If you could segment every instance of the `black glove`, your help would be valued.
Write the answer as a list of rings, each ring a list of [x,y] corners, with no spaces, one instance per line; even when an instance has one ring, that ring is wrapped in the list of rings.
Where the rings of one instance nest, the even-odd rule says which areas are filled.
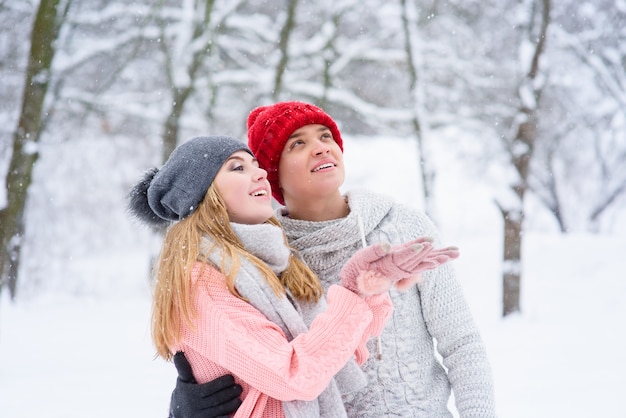
[[[203,384],[198,384],[193,376],[192,369],[183,352],[177,352],[174,356],[174,363],[179,374],[175,388],[172,394],[169,418],[225,418],[236,411],[241,404],[239,397],[242,392],[241,386],[235,383],[233,375],[225,375]]]

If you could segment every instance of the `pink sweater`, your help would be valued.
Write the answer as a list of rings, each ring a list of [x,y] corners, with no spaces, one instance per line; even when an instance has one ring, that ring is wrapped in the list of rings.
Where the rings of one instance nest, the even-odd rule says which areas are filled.
[[[243,387],[242,404],[234,417],[284,417],[282,401],[299,400],[314,400],[326,387],[332,378],[353,355],[361,365],[367,358],[365,344],[369,338],[380,334],[393,309],[388,294],[363,299],[345,288],[335,285],[330,287],[327,294],[328,308],[314,320],[308,332],[288,341],[282,330],[251,305],[231,294],[227,288],[224,275],[212,267],[198,263],[192,273],[192,282],[197,284],[193,295],[198,314],[194,322],[195,330],[184,327],[180,344],[172,350],[184,351],[197,381],[203,383],[225,374],[233,374],[237,382]]]

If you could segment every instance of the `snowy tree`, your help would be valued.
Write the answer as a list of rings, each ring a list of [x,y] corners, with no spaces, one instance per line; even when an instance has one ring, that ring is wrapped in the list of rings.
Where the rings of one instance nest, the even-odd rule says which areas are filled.
[[[521,2],[484,2],[466,17],[471,29],[464,40],[473,42],[465,47],[468,58],[463,81],[460,85],[461,114],[469,114],[473,123],[464,124],[482,144],[476,151],[481,161],[477,166],[494,191],[494,200],[502,215],[503,231],[502,314],[506,316],[521,310],[520,295],[522,279],[522,245],[529,187],[537,145],[542,139],[539,130],[540,121],[543,115],[541,106],[547,83],[550,66],[546,54],[546,45],[551,19],[551,4],[549,0],[525,0]]]
[[[546,76],[539,65],[544,55],[548,29],[550,22],[550,0],[540,1],[527,1],[523,3],[526,18],[520,22],[519,62],[520,68],[517,90],[517,113],[512,121],[511,137],[504,137],[514,173],[510,187],[512,194],[505,198],[499,198],[497,202],[504,220],[504,258],[503,281],[503,316],[520,311],[521,263],[521,255],[523,231],[523,223],[525,215],[524,205],[530,173],[529,168],[534,155],[534,150],[538,135],[537,131],[539,104],[545,86]]]
[[[544,105],[545,112],[553,114],[539,125],[543,135],[554,139],[541,142],[530,187],[552,214],[562,232],[581,230],[599,231],[611,229],[610,216],[623,205],[626,194],[626,168],[623,163],[626,157],[626,49],[623,44],[626,39],[626,2],[601,1],[594,3],[562,2],[555,5],[554,24],[551,33],[551,46],[548,50],[552,60],[550,83],[546,91]]]
[[[0,211],[0,290],[7,284],[12,297],[15,297],[23,238],[25,230],[25,210],[29,187],[32,181],[32,172],[39,156],[38,145],[45,122],[45,103],[51,78],[51,66],[56,52],[55,45],[61,26],[71,2],[58,0],[41,0],[32,27],[28,60],[22,97],[21,111],[13,136],[11,156],[6,176],[7,204]]]
[[[263,1],[187,0],[148,1],[88,0],[73,3],[59,32],[43,113],[41,137],[39,155],[59,152],[52,146],[64,144],[89,154],[60,165],[42,158],[40,181],[26,220],[37,225],[48,222],[48,228],[26,228],[26,239],[34,256],[29,264],[30,281],[45,274],[45,266],[72,256],[86,239],[94,246],[104,246],[119,214],[121,202],[102,201],[96,194],[80,193],[111,181],[121,189],[127,188],[138,170],[162,163],[177,143],[191,136],[215,132],[245,138],[247,114],[253,107],[278,100],[304,100],[320,105],[336,119],[345,135],[397,138],[415,143],[422,175],[415,179],[415,191],[423,190],[425,209],[437,220],[435,191],[438,153],[468,150],[482,159],[472,160],[477,180],[490,181],[511,237],[521,237],[538,204],[545,206],[562,231],[588,228],[606,231],[624,199],[624,87],[624,2],[604,0],[593,3],[560,2],[552,6],[550,31],[542,33],[542,1],[450,0],[384,2],[380,0]],[[27,35],[2,27],[2,77],[0,115],[6,126],[18,124],[15,90],[23,84],[25,49],[6,46],[13,39],[17,45]],[[65,236],[63,250],[46,251],[47,245],[63,234],[66,224],[48,221],[49,217],[71,216],[73,222],[91,223],[87,213],[101,220],[88,237]],[[31,18],[33,4],[10,0],[0,8],[3,23]],[[505,274],[521,272],[521,241],[510,240],[505,253]],[[54,198],[56,190],[64,187],[64,174],[72,184],[63,201]],[[2,132],[0,147],[9,148],[11,132]],[[105,153],[110,153],[116,169],[106,169]],[[3,152],[0,168],[8,172],[9,159]],[[57,182],[42,182],[53,175]],[[99,168],[89,172],[96,160]]]

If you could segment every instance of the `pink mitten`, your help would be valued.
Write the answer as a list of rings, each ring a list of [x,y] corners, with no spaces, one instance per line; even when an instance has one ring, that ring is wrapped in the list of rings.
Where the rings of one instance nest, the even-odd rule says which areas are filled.
[[[417,268],[428,259],[433,250],[432,243],[433,239],[429,237],[421,237],[417,239],[406,243],[393,246],[389,249],[388,254],[378,259],[371,262],[369,268],[395,281],[399,280],[409,275],[415,274]]]
[[[413,275],[416,266],[423,262],[432,250],[432,239],[421,238],[404,244],[393,246],[387,243],[377,243],[357,251],[348,261],[340,273],[341,282],[344,287],[362,296],[368,296],[385,292],[397,281]]]
[[[362,296],[369,296],[386,292],[390,287],[396,283],[399,290],[406,290],[420,280],[422,271],[433,269],[442,264],[459,256],[458,248],[450,247],[434,250],[432,244],[432,238],[422,237],[406,243],[393,246],[387,243],[377,243],[357,251],[348,261],[340,273],[341,282],[344,287]]]
[[[453,246],[440,249],[432,250],[423,261],[416,269],[416,272],[410,277],[404,278],[398,281],[395,285],[399,291],[403,291],[420,282],[422,278],[421,273],[427,270],[431,270],[453,259],[458,258],[459,254],[458,248]]]
[[[360,294],[358,282],[358,277],[361,273],[365,273],[369,270],[369,266],[371,262],[379,259],[391,249],[390,243],[377,243],[359,250],[353,254],[340,271],[340,278],[342,286],[355,293]],[[371,279],[376,281],[376,274],[372,274]]]

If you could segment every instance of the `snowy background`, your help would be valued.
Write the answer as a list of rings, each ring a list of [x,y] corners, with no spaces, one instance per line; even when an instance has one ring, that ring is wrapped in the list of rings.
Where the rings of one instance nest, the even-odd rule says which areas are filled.
[[[461,257],[454,262],[476,320],[483,334],[494,373],[497,408],[500,417],[625,417],[622,397],[626,392],[626,337],[625,333],[626,307],[626,232],[624,214],[615,218],[612,232],[604,235],[558,234],[547,220],[544,226],[535,215],[525,235],[523,255],[522,313],[502,320],[500,300],[502,221],[487,187],[448,154],[439,152],[438,165],[447,167],[436,180],[436,218],[445,242],[461,247]],[[4,418],[165,417],[175,380],[175,367],[155,357],[149,334],[150,291],[147,279],[149,260],[158,244],[150,234],[123,215],[124,189],[105,182],[94,187],[118,209],[109,220],[96,214],[86,222],[76,224],[76,228],[102,228],[104,224],[118,238],[95,245],[93,252],[79,247],[46,270],[48,287],[37,286],[38,292],[25,290],[15,304],[4,291],[0,303],[0,415]],[[346,138],[347,188],[365,187],[395,196],[398,200],[419,208],[414,143]],[[58,164],[64,148],[58,144],[58,153],[40,164]],[[140,172],[124,172],[128,185],[140,176]],[[77,175],[74,184],[63,188],[68,193],[83,180]],[[66,231],[63,240],[70,240],[76,231]],[[47,227],[54,231],[54,218]],[[57,194],[57,202],[65,197]]]

